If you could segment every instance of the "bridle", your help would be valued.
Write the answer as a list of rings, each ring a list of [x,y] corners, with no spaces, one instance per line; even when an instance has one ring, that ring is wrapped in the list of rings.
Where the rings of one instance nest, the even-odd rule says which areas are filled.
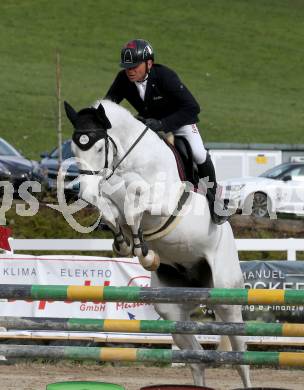
[[[105,140],[105,162],[104,169],[107,169],[109,164],[108,162],[109,160],[108,156],[109,150],[109,142],[111,142],[112,143],[115,150],[115,153],[117,153],[117,146],[113,138],[106,133],[104,137],[101,137],[96,140],[98,140],[104,138]],[[88,175],[92,175],[99,174],[101,170],[89,170],[79,169],[79,173],[81,174]],[[85,134],[87,134],[82,131],[75,131],[75,133],[81,133],[82,135]]]
[[[109,175],[104,178],[105,181],[109,180],[117,169],[129,154],[145,135],[149,128],[147,125],[141,133],[135,140],[122,158],[118,161],[116,165],[114,165],[112,171]],[[109,147],[109,142],[111,142],[117,154],[118,149],[116,143],[108,133],[102,129],[102,136],[96,136],[96,141],[103,138],[105,139],[105,164],[103,169],[108,169],[108,165],[109,157],[108,159]],[[84,170],[80,169],[78,173],[85,175],[99,175],[102,170]],[[80,133],[82,135],[87,135],[92,130],[84,132],[83,130],[79,131],[80,130],[75,130],[74,134]],[[94,133],[98,131],[99,130],[94,130]],[[78,141],[77,143],[78,147],[79,145]]]

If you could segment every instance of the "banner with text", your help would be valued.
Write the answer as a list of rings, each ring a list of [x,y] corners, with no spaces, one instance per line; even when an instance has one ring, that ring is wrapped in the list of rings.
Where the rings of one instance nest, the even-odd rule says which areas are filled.
[[[109,258],[86,256],[43,256],[9,255],[8,251],[6,254],[0,254],[0,275],[2,284],[39,284],[62,285],[88,285],[121,286],[150,286],[150,272],[144,270],[136,258]],[[0,300],[0,316],[19,316],[88,318],[139,319],[158,319],[159,317],[151,304],[115,302],[65,302],[43,301],[12,301]]]
[[[247,261],[241,262],[241,266],[244,278],[246,288],[286,289],[304,289],[304,261],[273,261]],[[283,321],[294,322],[303,322],[304,318],[304,306],[286,305],[281,306],[273,305],[255,305],[257,306],[247,305],[243,307],[243,316],[244,320],[261,320],[267,322]]]
[[[69,256],[57,255],[47,256],[11,255],[9,251],[4,254],[0,254],[0,276],[3,284],[41,284],[64,285],[145,286],[150,286],[150,272],[144,270],[136,258],[110,258],[87,256]],[[14,301],[0,300],[0,316],[20,316],[86,318],[143,319],[155,319],[159,318],[152,305],[139,303],[109,302],[65,302],[43,301]],[[304,262],[298,261],[247,261],[241,263],[242,270],[246,288],[289,289],[304,289]],[[276,305],[256,306],[243,306],[243,314],[244,320],[262,320],[268,322],[278,321],[303,322],[304,318],[304,306],[285,305],[281,307]],[[212,314],[212,310],[202,306],[202,312],[208,316]]]

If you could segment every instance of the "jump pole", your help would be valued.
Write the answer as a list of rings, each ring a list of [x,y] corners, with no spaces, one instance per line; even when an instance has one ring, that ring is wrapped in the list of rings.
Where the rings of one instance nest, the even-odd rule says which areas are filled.
[[[304,305],[304,290],[254,289],[232,289],[210,288],[183,288],[167,287],[163,288],[143,287],[88,286],[58,285],[30,285],[2,284],[0,287],[0,299],[27,300],[83,301],[105,302],[115,302],[119,301],[126,302],[159,303],[187,303],[191,302],[199,304],[216,305],[214,304],[237,305]]]
[[[17,330],[43,330],[66,331],[105,332],[144,333],[150,333],[165,334],[163,333],[176,334],[229,335],[254,336],[298,337],[304,337],[304,324],[272,323],[255,322],[233,323],[205,322],[201,322],[183,321],[185,322],[162,320],[116,320],[107,319],[103,320],[99,319],[65,318],[47,318],[25,317],[0,317],[0,327]]]
[[[51,346],[13,345],[6,345],[2,344],[0,347],[0,354],[9,358],[34,358],[88,360],[102,361],[141,362],[176,363],[206,363],[210,364],[255,365],[279,366],[294,367],[304,367],[304,353],[296,352],[231,352],[179,350],[163,349],[125,348],[93,347]]]

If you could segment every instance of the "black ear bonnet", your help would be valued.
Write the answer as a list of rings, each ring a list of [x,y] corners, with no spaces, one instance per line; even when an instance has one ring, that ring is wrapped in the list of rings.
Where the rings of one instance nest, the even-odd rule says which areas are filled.
[[[74,116],[72,118],[68,115],[75,129],[72,138],[75,143],[81,150],[86,151],[90,149],[95,143],[101,139],[107,139],[108,135],[106,131],[112,127],[105,113],[103,106],[102,107],[101,103],[97,109],[93,108],[86,108],[81,110]]]

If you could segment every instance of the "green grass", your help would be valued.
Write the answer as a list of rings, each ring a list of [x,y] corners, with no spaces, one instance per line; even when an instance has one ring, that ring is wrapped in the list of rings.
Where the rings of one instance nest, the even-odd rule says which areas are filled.
[[[202,106],[200,126],[205,142],[303,143],[303,93],[304,75],[302,62],[304,31],[303,27],[304,5],[303,0],[169,0],[165,2],[159,0],[126,2],[122,0],[105,1],[79,0],[3,0],[0,4],[1,19],[0,30],[0,53],[1,57],[0,134],[22,151],[26,156],[37,159],[42,151],[52,149],[56,144],[57,113],[55,67],[55,53],[57,48],[61,53],[62,97],[79,109],[92,103],[95,99],[104,95],[118,69],[120,46],[134,37],[143,37],[151,41],[155,49],[157,61],[176,69]],[[64,138],[70,137],[71,129],[64,117]]]

